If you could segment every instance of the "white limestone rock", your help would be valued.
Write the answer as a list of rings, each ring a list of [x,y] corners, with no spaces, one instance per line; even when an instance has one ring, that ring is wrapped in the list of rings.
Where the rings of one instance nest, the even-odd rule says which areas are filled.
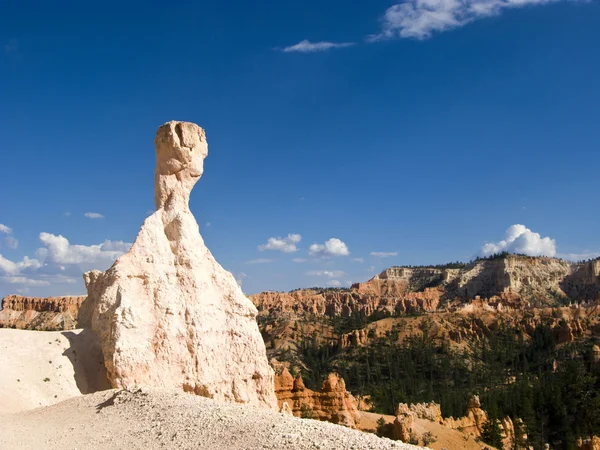
[[[131,389],[138,387],[175,388],[219,400],[249,404],[261,407],[277,408],[272,370],[268,364],[264,344],[256,322],[257,309],[244,295],[232,275],[220,266],[206,247],[200,234],[198,225],[188,206],[190,191],[203,173],[203,161],[207,154],[207,144],[204,130],[193,123],[171,121],[158,128],[155,140],[156,153],[155,190],[156,212],[146,219],[130,251],[120,257],[107,272],[94,271],[84,274],[88,297],[79,314],[97,334],[101,344],[108,375],[113,387]]]

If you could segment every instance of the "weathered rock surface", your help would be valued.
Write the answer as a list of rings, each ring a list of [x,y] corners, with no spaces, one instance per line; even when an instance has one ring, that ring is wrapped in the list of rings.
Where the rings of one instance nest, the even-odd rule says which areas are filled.
[[[203,173],[203,161],[207,154],[207,144],[204,130],[192,123],[170,121],[159,128],[156,135],[155,212],[145,220],[130,251],[121,257],[105,272],[94,271],[84,274],[88,296],[81,308],[80,319],[83,325],[89,325],[97,335],[101,344],[108,376],[114,388],[132,389],[137,387],[176,388],[219,400],[276,408],[272,370],[268,364],[264,345],[256,321],[257,309],[243,293],[232,275],[218,264],[203,242],[197,223],[188,206],[190,192]]]
[[[314,391],[306,388],[301,377],[294,378],[286,367],[281,373],[275,376],[275,390],[280,410],[284,412],[289,410],[297,417],[311,418],[343,425],[354,429],[359,419],[358,402],[346,389],[344,379],[333,373],[329,375],[322,385],[321,391]]]
[[[2,299],[0,313],[0,328],[9,328],[44,331],[55,331],[68,330],[77,328],[77,317],[80,306],[86,297],[82,296],[51,297],[45,298],[26,297],[18,295],[8,295]]]

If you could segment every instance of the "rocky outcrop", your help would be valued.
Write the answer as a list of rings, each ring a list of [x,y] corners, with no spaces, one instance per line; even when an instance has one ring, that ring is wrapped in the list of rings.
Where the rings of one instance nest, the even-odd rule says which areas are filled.
[[[590,438],[586,439],[579,438],[577,442],[576,443],[576,449],[579,450],[600,450],[600,439],[599,437],[594,435]]]
[[[91,271],[84,275],[88,296],[81,309],[81,318],[97,335],[101,344],[108,376],[113,387],[130,389],[138,387],[176,388],[218,400],[250,404],[261,407],[276,408],[273,384],[273,372],[268,364],[264,345],[256,321],[257,309],[243,294],[234,277],[217,263],[205,245],[188,204],[191,190],[203,173],[203,161],[207,154],[205,131],[193,123],[169,122],[159,128],[156,135],[155,212],[145,220],[131,249],[117,260],[107,272]]]
[[[439,424],[450,429],[459,430],[466,435],[476,438],[480,437],[485,424],[488,420],[487,413],[483,410],[478,396],[472,396],[468,401],[467,408],[464,416],[456,419],[451,417],[446,419],[442,417],[440,405],[432,402],[428,403],[409,404],[401,403],[396,408],[394,424],[394,430],[396,438],[406,442],[416,435],[415,423],[418,419],[422,419]],[[517,419],[519,437],[512,420],[508,416],[498,421],[502,432],[503,448],[508,450],[516,447],[514,442],[526,442],[527,436],[522,420]]]
[[[306,388],[301,377],[294,378],[285,367],[282,372],[275,376],[275,391],[280,409],[282,412],[289,408],[296,417],[311,418],[343,425],[354,429],[359,419],[358,402],[346,389],[344,379],[333,373],[329,375],[322,385],[321,391],[314,391]]]
[[[45,298],[26,297],[18,295],[8,295],[2,299],[0,313],[0,328],[12,328],[29,330],[48,331],[59,331],[77,328],[77,317],[79,308],[86,296],[49,297]]]
[[[442,424],[443,422],[440,405],[433,402],[428,403],[422,403],[412,404],[400,403],[396,409],[396,416],[414,414],[415,418],[424,419]]]
[[[594,344],[592,347],[591,352],[591,370],[596,373],[600,373],[600,348],[598,345]]]
[[[403,442],[410,442],[412,436],[414,432],[414,426],[416,415],[414,412],[407,412],[402,414],[396,414],[393,424],[394,425],[395,437],[399,440]]]
[[[481,407],[480,401],[478,396],[474,395],[469,399],[464,417],[455,418],[451,417],[443,420],[440,423],[449,428],[456,429],[461,429],[462,432],[476,437],[480,436],[484,425],[488,418],[486,412]]]

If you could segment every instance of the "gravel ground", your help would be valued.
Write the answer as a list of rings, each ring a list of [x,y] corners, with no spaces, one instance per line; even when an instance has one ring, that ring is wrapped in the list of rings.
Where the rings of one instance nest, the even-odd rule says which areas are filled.
[[[291,417],[272,411],[232,404],[220,403],[204,398],[178,392],[143,389],[135,392],[110,390],[73,398],[51,406],[0,417],[0,449],[94,449],[103,448],[136,450],[169,449],[225,449],[230,450],[253,449],[356,449],[382,450],[387,449],[417,449],[422,448],[393,441],[328,423]]]

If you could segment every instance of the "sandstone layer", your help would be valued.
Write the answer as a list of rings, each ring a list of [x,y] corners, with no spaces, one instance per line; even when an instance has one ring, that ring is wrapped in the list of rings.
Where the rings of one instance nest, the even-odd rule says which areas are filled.
[[[8,295],[2,299],[0,310],[0,328],[11,328],[44,331],[53,331],[68,330],[77,328],[77,317],[80,306],[86,297],[82,296],[49,297],[45,298],[26,297],[18,295]]]
[[[88,296],[81,308],[80,319],[83,325],[89,325],[97,335],[101,344],[108,376],[113,387],[131,389],[139,387],[174,388],[219,400],[242,403],[269,408],[276,408],[272,370],[268,364],[264,345],[256,321],[257,310],[249,299],[245,297],[233,276],[219,265],[205,245],[197,223],[188,206],[190,192],[203,173],[203,161],[207,154],[205,131],[195,124],[183,122],[169,122],[159,128],[156,135],[155,212],[145,220],[130,251],[118,259],[107,272],[91,271],[84,275]]]

